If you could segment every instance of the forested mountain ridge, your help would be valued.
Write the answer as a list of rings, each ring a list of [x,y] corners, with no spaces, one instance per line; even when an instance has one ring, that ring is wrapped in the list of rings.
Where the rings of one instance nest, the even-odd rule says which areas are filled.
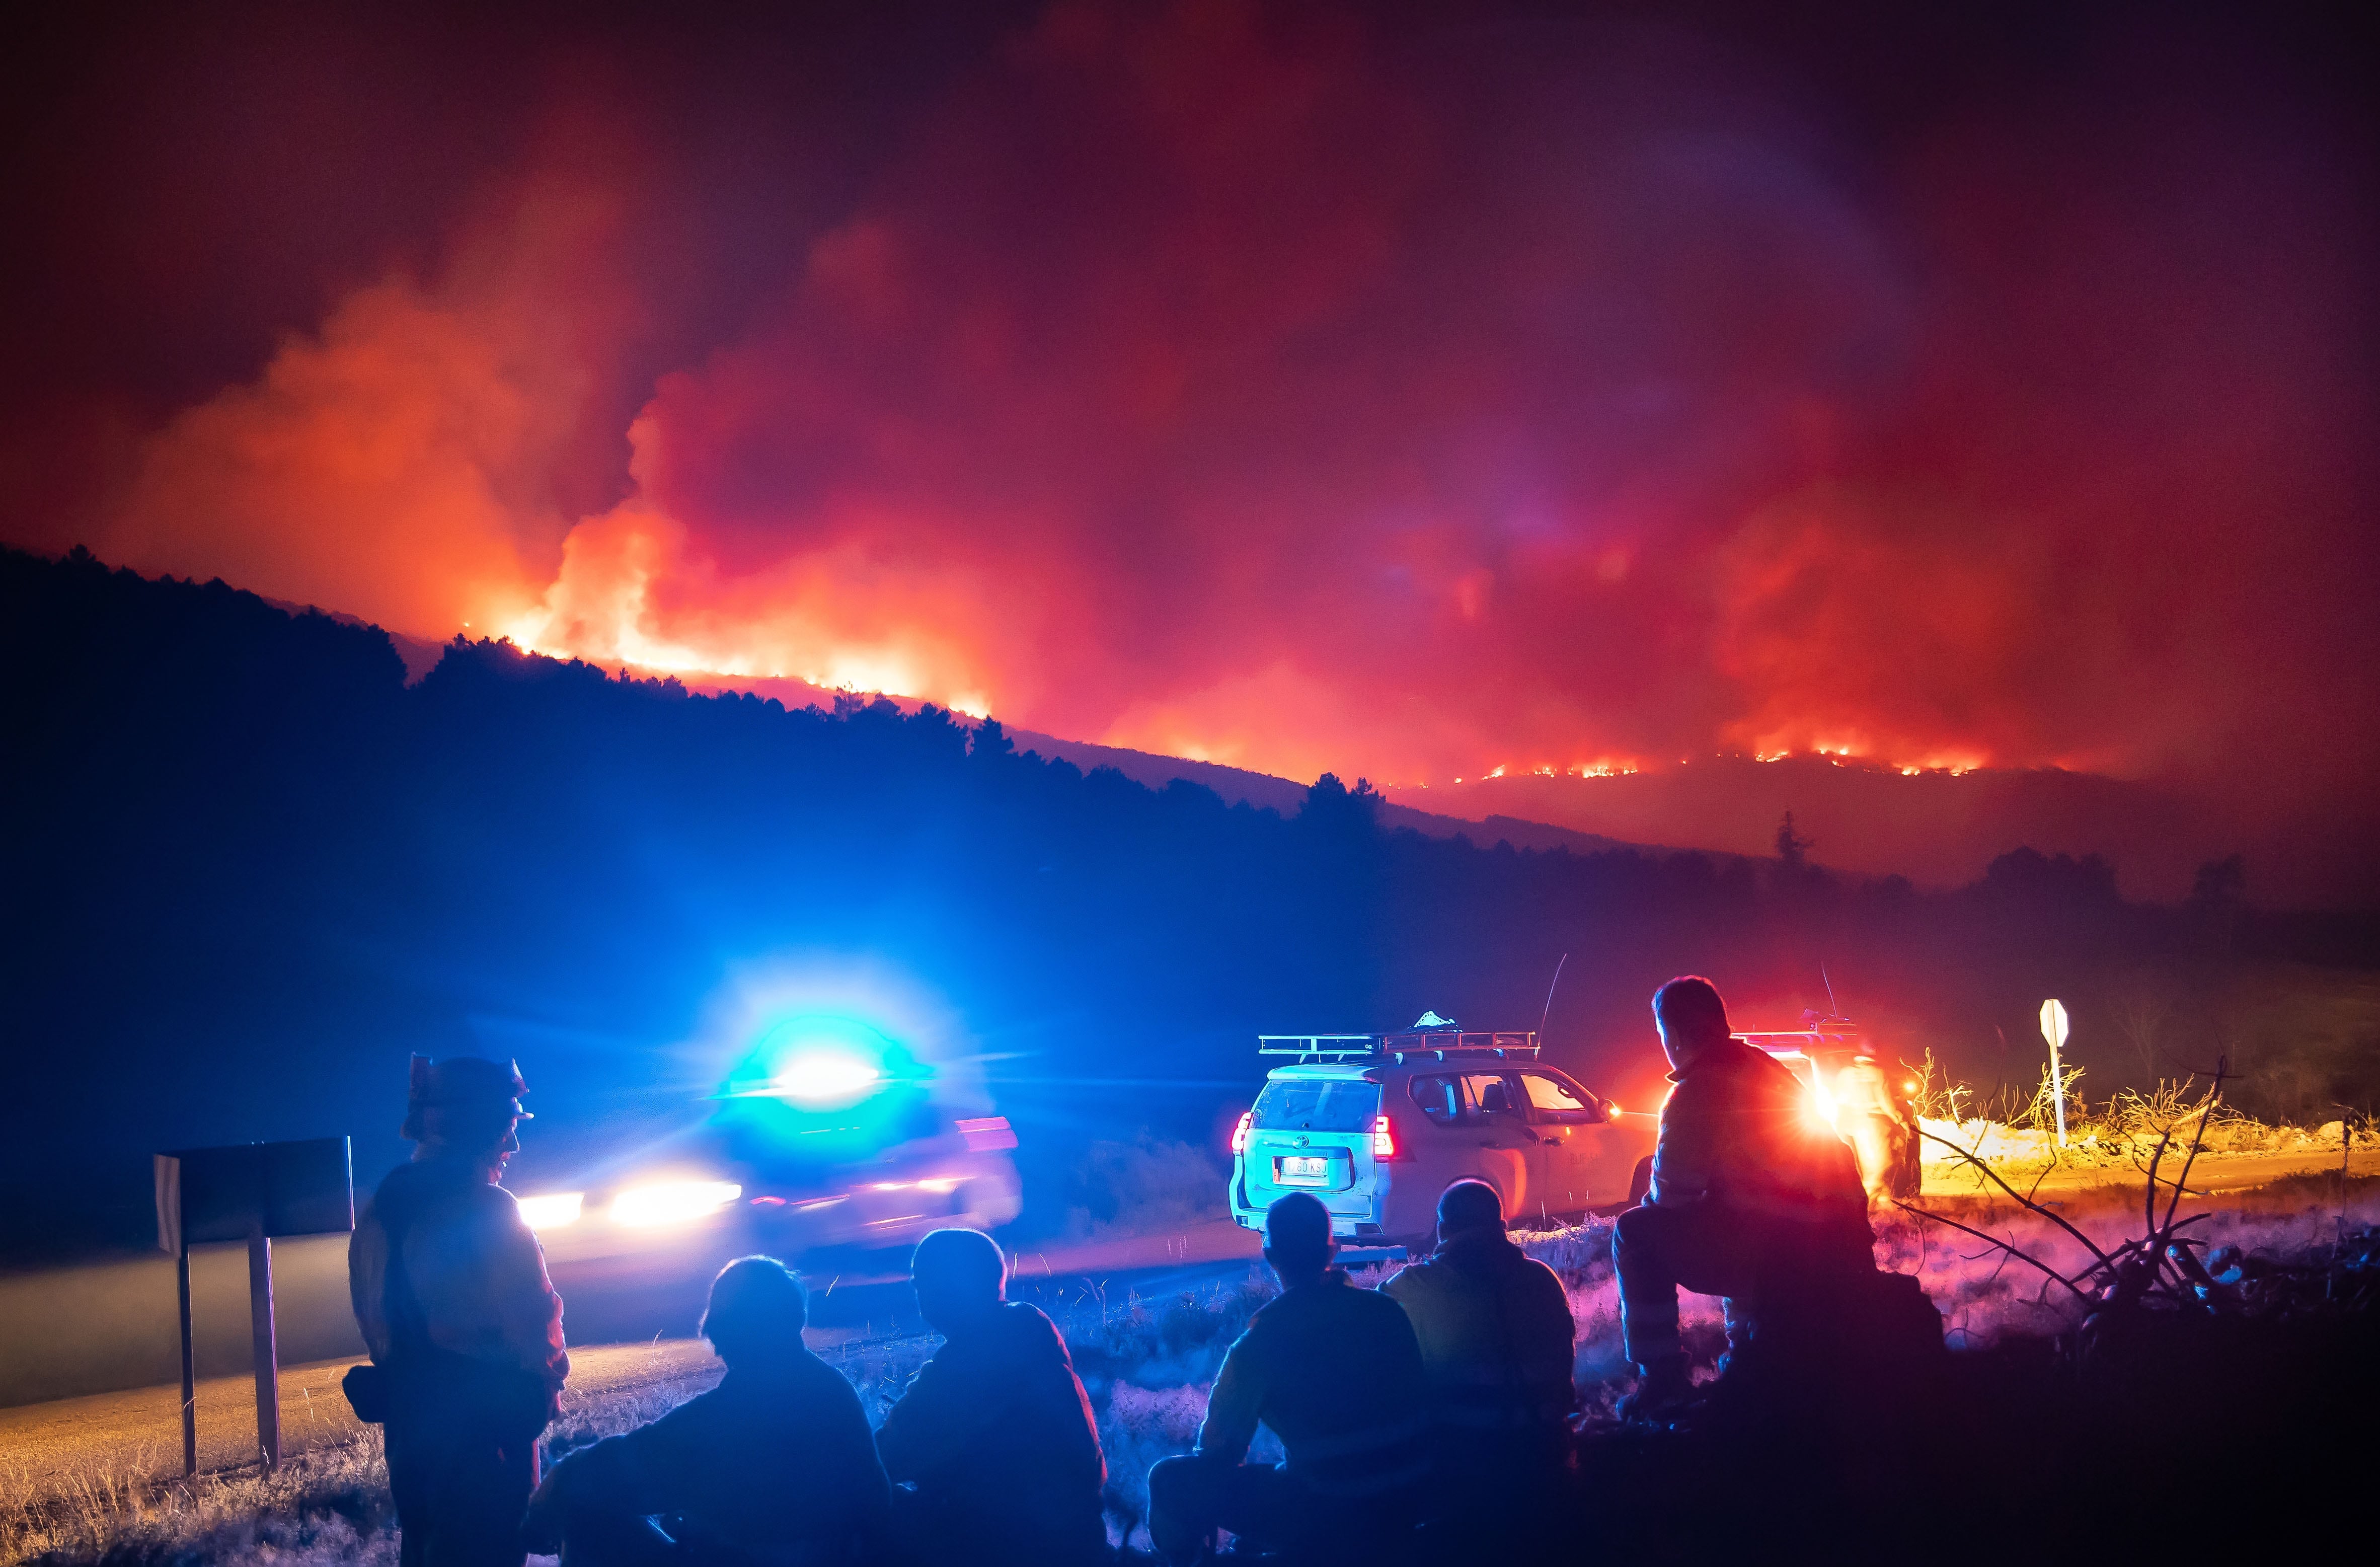
[[[1522,851],[1380,828],[1374,796],[1326,778],[1288,815],[1017,753],[998,726],[853,699],[828,712],[613,676],[491,643],[457,644],[413,687],[385,635],[232,590],[0,552],[0,688],[6,691],[4,1007],[14,1085],[0,1160],[0,1257],[141,1234],[153,1149],[249,1138],[354,1133],[360,1180],[393,1162],[407,1051],[517,1055],[536,1091],[535,1155],[659,1100],[690,1101],[718,1082],[720,996],[778,966],[862,975],[925,995],[1025,1132],[1027,1181],[1049,1190],[1087,1140],[1153,1132],[1203,1143],[1258,1079],[1252,1033],[1400,1026],[1428,1006],[1477,1026],[1536,1026],[1558,958],[1571,954],[1548,1017],[1549,1053],[1622,1098],[1658,1081],[1643,1009],[1652,986],[1678,971],[1709,972],[1755,1023],[1824,1003],[1821,961],[1850,1010],[1907,1056],[1930,1047],[1981,1081],[2032,1079],[2031,1010],[2065,996],[2095,1086],[2250,1050],[2272,1113],[2372,1087],[2365,1015],[2337,998],[2362,979],[2276,966],[2304,957],[2362,961],[2368,926],[2256,917],[2219,873],[2183,907],[2126,904],[2105,864],[2011,853],[1973,886],[1945,893],[1685,853]],[[2286,971],[2292,1022],[2278,1035],[2240,1009]],[[2115,1026],[2119,1000],[2143,995],[2161,1022],[2138,1040]]]

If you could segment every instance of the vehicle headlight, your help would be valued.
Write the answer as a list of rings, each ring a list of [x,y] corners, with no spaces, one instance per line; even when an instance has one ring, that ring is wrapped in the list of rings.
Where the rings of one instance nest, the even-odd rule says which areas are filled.
[[[674,1181],[650,1184],[624,1189],[614,1197],[609,1212],[613,1221],[625,1227],[645,1228],[691,1222],[711,1215],[741,1197],[741,1187],[737,1184],[711,1181]]]
[[[584,1194],[576,1192],[530,1197],[518,1199],[517,1208],[524,1221],[535,1232],[563,1228],[577,1222],[582,1215]]]

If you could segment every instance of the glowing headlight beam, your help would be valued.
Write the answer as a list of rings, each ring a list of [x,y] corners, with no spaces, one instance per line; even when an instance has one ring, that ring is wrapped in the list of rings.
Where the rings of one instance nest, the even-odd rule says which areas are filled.
[[[693,1222],[706,1218],[740,1197],[742,1186],[732,1183],[710,1181],[679,1181],[650,1184],[623,1190],[614,1198],[610,1209],[610,1219],[623,1227],[648,1228]]]
[[[516,1205],[524,1221],[535,1232],[563,1228],[577,1222],[582,1215],[584,1193],[570,1193],[541,1195],[519,1198]]]

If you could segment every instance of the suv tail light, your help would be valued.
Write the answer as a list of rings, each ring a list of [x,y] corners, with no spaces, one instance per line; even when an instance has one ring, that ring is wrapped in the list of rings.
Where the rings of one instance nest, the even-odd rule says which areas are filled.
[[[1253,1110],[1241,1113],[1230,1138],[1230,1151],[1235,1155],[1245,1153],[1252,1126]]]
[[[1411,1157],[1402,1150],[1393,1120],[1390,1115],[1384,1113],[1376,1115],[1371,1135],[1371,1151],[1375,1160],[1400,1160]]]

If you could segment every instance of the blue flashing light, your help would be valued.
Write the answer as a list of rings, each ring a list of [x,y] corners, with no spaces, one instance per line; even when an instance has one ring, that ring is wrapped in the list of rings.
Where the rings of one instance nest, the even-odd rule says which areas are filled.
[[[771,1094],[805,1110],[827,1110],[848,1107],[875,1091],[884,1077],[879,1063],[835,1045],[824,1044],[794,1050],[781,1059],[766,1087]]]
[[[728,1075],[722,1100],[765,1100],[806,1119],[856,1119],[849,1112],[867,1112],[868,1103],[896,1088],[923,1088],[934,1071],[871,1024],[831,1012],[810,1012],[775,1023]]]

